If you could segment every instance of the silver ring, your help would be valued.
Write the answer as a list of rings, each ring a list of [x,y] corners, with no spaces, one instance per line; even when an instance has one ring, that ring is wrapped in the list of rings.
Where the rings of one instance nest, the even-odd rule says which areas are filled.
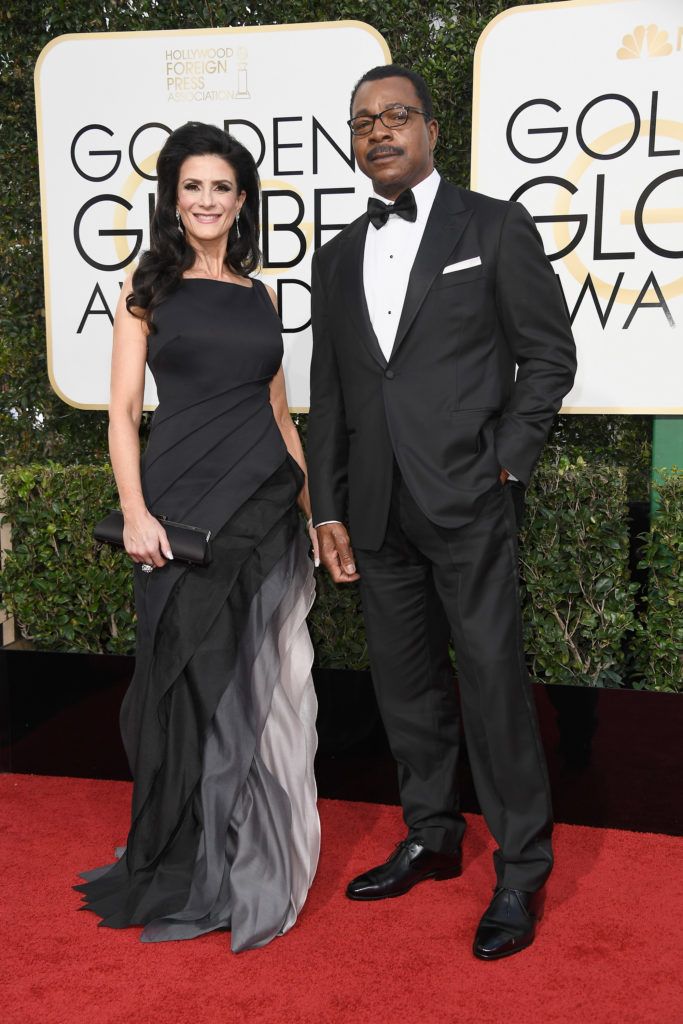
[[[143,563],[142,562],[141,567],[142,572],[149,573],[153,572],[154,566],[152,565],[147,563]]]

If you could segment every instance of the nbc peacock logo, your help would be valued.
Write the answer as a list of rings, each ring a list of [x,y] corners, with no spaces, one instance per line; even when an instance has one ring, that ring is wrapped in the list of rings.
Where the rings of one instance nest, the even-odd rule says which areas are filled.
[[[667,32],[654,24],[646,26],[640,25],[633,29],[632,33],[626,34],[622,40],[622,45],[617,52],[617,58],[622,60],[635,59],[643,57],[651,58],[669,56],[673,51],[673,46],[669,41]]]

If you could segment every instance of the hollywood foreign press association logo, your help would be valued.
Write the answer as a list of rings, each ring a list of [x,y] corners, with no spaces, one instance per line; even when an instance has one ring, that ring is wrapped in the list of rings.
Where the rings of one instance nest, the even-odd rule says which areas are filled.
[[[669,56],[673,51],[673,47],[669,40],[667,32],[654,24],[646,26],[641,25],[634,28],[632,32],[625,35],[622,40],[622,45],[617,52],[617,58],[622,60],[637,59],[644,57],[651,58]]]

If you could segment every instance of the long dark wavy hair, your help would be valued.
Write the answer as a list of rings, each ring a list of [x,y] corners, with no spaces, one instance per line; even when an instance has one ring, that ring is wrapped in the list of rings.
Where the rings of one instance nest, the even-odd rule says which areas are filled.
[[[246,277],[260,265],[259,236],[259,177],[255,161],[247,149],[229,134],[215,126],[197,122],[188,122],[170,135],[160,152],[157,162],[157,199],[150,230],[150,249],[144,253],[132,278],[132,290],[126,301],[129,312],[143,320],[154,332],[153,313],[162,301],[177,289],[185,272],[193,266],[196,256],[176,218],[178,185],[181,166],[188,157],[209,155],[221,157],[229,163],[236,175],[238,193],[247,193],[239,216],[239,236],[236,219],[230,228],[226,264],[234,273]]]

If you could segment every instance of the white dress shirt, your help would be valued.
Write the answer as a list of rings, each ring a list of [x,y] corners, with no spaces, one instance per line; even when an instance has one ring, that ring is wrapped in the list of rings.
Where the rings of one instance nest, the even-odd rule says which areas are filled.
[[[380,229],[369,223],[366,235],[363,266],[363,283],[371,323],[385,358],[390,359],[407,289],[409,278],[441,178],[437,171],[433,170],[430,175],[412,188],[417,207],[417,218],[413,223],[395,215],[390,216]],[[386,203],[384,198],[375,194],[376,198]]]

